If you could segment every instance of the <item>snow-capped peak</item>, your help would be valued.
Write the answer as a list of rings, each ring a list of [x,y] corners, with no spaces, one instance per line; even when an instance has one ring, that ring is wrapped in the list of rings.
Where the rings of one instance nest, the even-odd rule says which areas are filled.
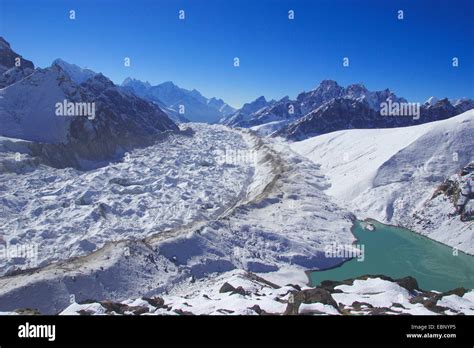
[[[424,104],[430,105],[434,105],[440,100],[436,97],[432,96],[424,102],[426,103]]]
[[[176,88],[180,88],[171,81],[166,81],[158,85],[163,88],[171,88],[169,89],[174,88],[172,89]]]
[[[151,87],[151,84],[147,81],[144,82],[140,80],[130,77],[126,77],[128,78],[125,78],[121,85],[123,86],[132,85],[142,85],[148,87],[148,88]]]
[[[320,85],[313,89],[314,90],[327,90],[340,87],[336,81],[332,80],[322,80],[320,84]]]
[[[72,80],[77,83],[80,84],[84,82],[97,74],[93,71],[86,68],[82,68],[74,64],[71,64],[63,60],[58,58],[52,62],[52,67],[56,66],[68,74],[71,79]]]
[[[257,111],[267,105],[268,103],[265,97],[261,96],[249,103],[244,104],[241,110],[244,114],[250,114]]]

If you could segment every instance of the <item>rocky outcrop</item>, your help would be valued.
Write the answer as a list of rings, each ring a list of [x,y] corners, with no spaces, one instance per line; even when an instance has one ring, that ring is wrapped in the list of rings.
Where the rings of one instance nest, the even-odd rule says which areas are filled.
[[[13,50],[11,48],[10,44],[2,37],[0,37],[0,89],[8,86],[18,81],[31,74],[35,68],[33,62],[30,61],[24,58]]]
[[[236,315],[242,314],[249,315],[390,315],[412,314],[437,315],[469,313],[474,310],[474,303],[471,290],[460,288],[440,293],[420,289],[415,278],[408,276],[397,280],[383,275],[366,275],[341,281],[323,281],[318,287],[303,287],[288,285],[281,287],[269,285],[265,279],[252,273],[241,271],[235,271],[228,275],[206,280],[197,287],[197,283],[192,283],[187,291],[176,293],[171,296],[165,295],[157,297],[120,301],[96,301],[90,300],[71,305],[63,314],[72,314],[89,315],[93,314],[132,315],[150,314],[161,315],[194,315],[199,314]],[[231,283],[240,284],[235,288]],[[39,314],[29,308],[29,312]],[[237,293],[239,297],[233,298]]]

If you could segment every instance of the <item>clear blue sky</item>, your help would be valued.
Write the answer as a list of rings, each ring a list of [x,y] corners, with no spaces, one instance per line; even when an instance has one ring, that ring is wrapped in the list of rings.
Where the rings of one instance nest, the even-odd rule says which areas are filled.
[[[237,107],[261,95],[271,98],[294,97],[301,91],[312,89],[323,79],[333,79],[344,85],[361,82],[372,90],[388,88],[412,101],[422,101],[433,95],[440,97],[474,97],[474,1],[470,0],[190,0],[132,0],[128,1],[110,0],[0,0],[0,32],[17,52],[41,67],[49,66],[54,59],[59,57],[69,62],[101,72],[119,84],[129,75],[155,84],[169,80],[187,89],[196,88],[208,97],[217,96]],[[459,57],[460,66],[455,70],[451,65],[451,57]],[[350,68],[342,68],[342,57],[350,57]],[[123,67],[123,57],[131,57],[131,68]],[[286,17],[289,9],[295,10],[295,18],[292,22]],[[179,9],[186,10],[186,20],[178,20]],[[233,68],[233,57],[240,57],[241,67]],[[70,9],[75,9],[77,18],[73,21],[68,18]],[[405,20],[397,20],[398,9],[404,10]]]

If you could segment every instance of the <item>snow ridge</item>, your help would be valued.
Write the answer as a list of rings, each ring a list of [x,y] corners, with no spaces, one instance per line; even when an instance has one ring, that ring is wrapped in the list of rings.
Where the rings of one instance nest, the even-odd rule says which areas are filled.
[[[474,132],[474,109],[450,119],[411,127],[372,130],[362,129],[338,131],[291,144],[292,149],[318,163],[329,178],[331,185],[325,192],[336,198],[340,205],[354,212],[360,219],[371,218],[387,223],[406,227],[431,238],[474,255],[474,232],[472,223],[461,221],[460,215],[454,214],[456,207],[451,201],[442,195],[431,201],[433,194],[446,179],[455,174],[474,159],[474,144],[471,137]],[[414,219],[417,215],[426,218],[429,223],[423,223],[422,219]]]

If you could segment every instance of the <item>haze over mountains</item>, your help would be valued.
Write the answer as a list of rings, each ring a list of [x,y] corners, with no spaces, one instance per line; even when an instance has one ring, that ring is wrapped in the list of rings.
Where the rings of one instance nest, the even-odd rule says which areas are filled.
[[[201,93],[195,89],[189,90],[180,87],[169,81],[153,86],[146,82],[130,78],[126,78],[123,82],[121,86],[126,89],[145,99],[156,103],[167,112],[170,117],[180,122],[192,121],[197,122],[214,123],[236,111],[230,106],[220,99],[214,97],[209,99],[201,95]]]
[[[100,161],[107,160],[135,146],[143,146],[155,141],[156,137],[166,131],[176,132],[179,128],[157,105],[123,90],[103,75],[81,68],[58,59],[49,68],[32,70],[32,62],[26,61],[26,65],[19,67],[11,66],[11,59],[2,59],[2,67],[3,73],[0,78],[6,86],[0,90],[0,135],[41,143],[41,147],[34,150],[41,153],[51,165],[81,167],[82,161]],[[57,116],[56,104],[65,101],[94,107],[94,115],[90,117],[79,117]],[[2,49],[7,57],[16,55],[2,38]]]

